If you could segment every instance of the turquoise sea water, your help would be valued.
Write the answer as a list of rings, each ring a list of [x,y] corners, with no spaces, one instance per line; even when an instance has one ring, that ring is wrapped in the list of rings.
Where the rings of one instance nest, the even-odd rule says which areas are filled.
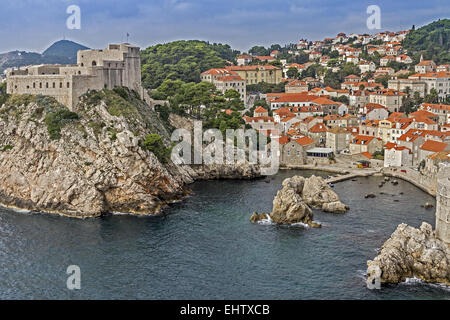
[[[141,217],[117,215],[83,221],[44,214],[24,214],[0,208],[0,299],[32,299],[256,299],[450,299],[450,289],[442,286],[412,282],[403,284],[385,286],[379,291],[371,291],[365,288],[364,276],[366,261],[376,256],[376,251],[391,234],[399,223],[405,222],[417,228],[423,220],[434,224],[434,211],[420,207],[426,202],[436,203],[433,198],[410,184],[402,181],[396,187],[388,183],[382,189],[378,188],[381,177],[360,178],[336,184],[335,189],[342,201],[350,206],[350,211],[343,216],[315,211],[315,219],[323,224],[322,229],[251,224],[248,219],[253,211],[270,211],[273,199],[283,179],[295,174],[310,176],[311,171],[284,171],[273,177],[269,184],[262,180],[248,181],[217,181],[199,182],[192,185],[193,195],[168,209],[165,215],[154,217]],[[81,290],[70,291],[66,287],[68,265],[78,265],[81,270]],[[376,199],[363,199],[366,193],[377,193]]]

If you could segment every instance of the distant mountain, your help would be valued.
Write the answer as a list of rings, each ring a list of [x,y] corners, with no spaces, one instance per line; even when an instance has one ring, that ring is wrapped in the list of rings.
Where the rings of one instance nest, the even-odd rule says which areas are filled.
[[[77,51],[82,50],[89,49],[89,48],[69,40],[62,40],[56,42],[43,52],[42,54],[34,52],[18,51],[13,51],[1,54],[0,55],[0,73],[3,73],[5,69],[14,67],[16,68],[29,65],[46,64],[75,64],[77,59]]]
[[[85,50],[89,49],[89,48],[80,44],[67,40],[61,40],[54,43],[47,49],[42,53],[42,56],[47,57],[53,56],[58,57],[65,57],[71,60],[76,61],[77,57],[77,52],[80,50]]]
[[[412,29],[403,41],[403,47],[408,50],[408,54],[412,56],[416,63],[419,60],[421,55],[427,60],[431,59],[438,64],[450,64],[450,19],[441,19],[417,29]]]

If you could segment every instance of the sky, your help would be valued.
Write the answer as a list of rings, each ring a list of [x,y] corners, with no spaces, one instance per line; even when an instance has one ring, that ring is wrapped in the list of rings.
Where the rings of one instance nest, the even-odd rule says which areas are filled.
[[[396,31],[409,29],[413,24],[417,27],[441,18],[450,18],[450,0],[444,0],[318,0],[132,0],[0,0],[0,52],[19,50],[41,52],[54,42],[63,38],[75,41],[91,48],[104,48],[109,43],[126,42],[128,32],[130,42],[144,48],[159,43],[163,43],[182,39],[187,40],[196,39],[229,44],[234,48],[244,52],[255,45],[263,45],[295,43],[300,39],[321,40],[327,37],[334,37],[338,32],[351,33],[374,33],[387,30]],[[379,5],[381,14],[381,30],[368,30],[366,22],[369,16],[366,12],[368,5]],[[81,29],[67,29],[66,22],[70,15],[66,11],[71,4],[79,6],[81,14]]]

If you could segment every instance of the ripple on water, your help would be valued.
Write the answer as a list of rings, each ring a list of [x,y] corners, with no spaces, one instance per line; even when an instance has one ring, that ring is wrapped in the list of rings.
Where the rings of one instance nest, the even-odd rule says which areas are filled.
[[[268,212],[272,209],[272,201],[284,178],[297,174],[309,176],[312,171],[282,171],[267,184],[264,180],[248,181],[219,181],[199,182],[192,185],[193,195],[182,202],[171,205],[164,215],[153,217],[139,217],[127,215],[112,215],[101,218],[82,220],[39,214],[26,215],[6,209],[0,209],[0,298],[77,298],[100,299],[125,298],[175,299],[422,299],[441,299],[450,297],[449,289],[436,285],[408,282],[404,284],[385,286],[381,292],[366,290],[364,278],[366,261],[375,257],[376,251],[402,221],[417,227],[424,221],[434,224],[434,211],[419,207],[426,202],[436,203],[434,199],[408,183],[400,181],[398,187],[387,184],[380,190],[378,185],[382,178],[372,177],[336,183],[334,189],[351,209],[345,214],[330,214],[314,210],[315,220],[320,221],[322,228],[285,227],[253,224],[248,221],[253,211]],[[80,265],[82,275],[82,290],[73,293],[66,289],[66,267],[72,264]],[[363,199],[368,192],[378,195],[376,199]]]

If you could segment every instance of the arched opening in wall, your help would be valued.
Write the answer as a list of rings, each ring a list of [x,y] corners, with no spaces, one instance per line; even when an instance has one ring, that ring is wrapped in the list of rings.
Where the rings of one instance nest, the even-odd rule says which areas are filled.
[[[71,87],[70,86],[70,84],[71,83],[67,82],[67,88]]]
[[[78,71],[78,75],[81,75],[81,71]]]
[[[49,83],[47,82],[46,84],[46,88],[49,88]]]
[[[84,65],[84,63],[81,63],[81,67],[85,66]]]
[[[33,84],[33,88],[36,88],[36,84],[34,82]]]
[[[56,88],[56,85],[54,81],[53,84],[53,88]]]
[[[42,83],[41,84],[40,82],[39,87],[42,88]]]
[[[96,66],[97,65],[96,61],[92,61],[92,66]]]
[[[63,84],[64,83],[60,82],[60,88],[64,87],[63,86]]]

